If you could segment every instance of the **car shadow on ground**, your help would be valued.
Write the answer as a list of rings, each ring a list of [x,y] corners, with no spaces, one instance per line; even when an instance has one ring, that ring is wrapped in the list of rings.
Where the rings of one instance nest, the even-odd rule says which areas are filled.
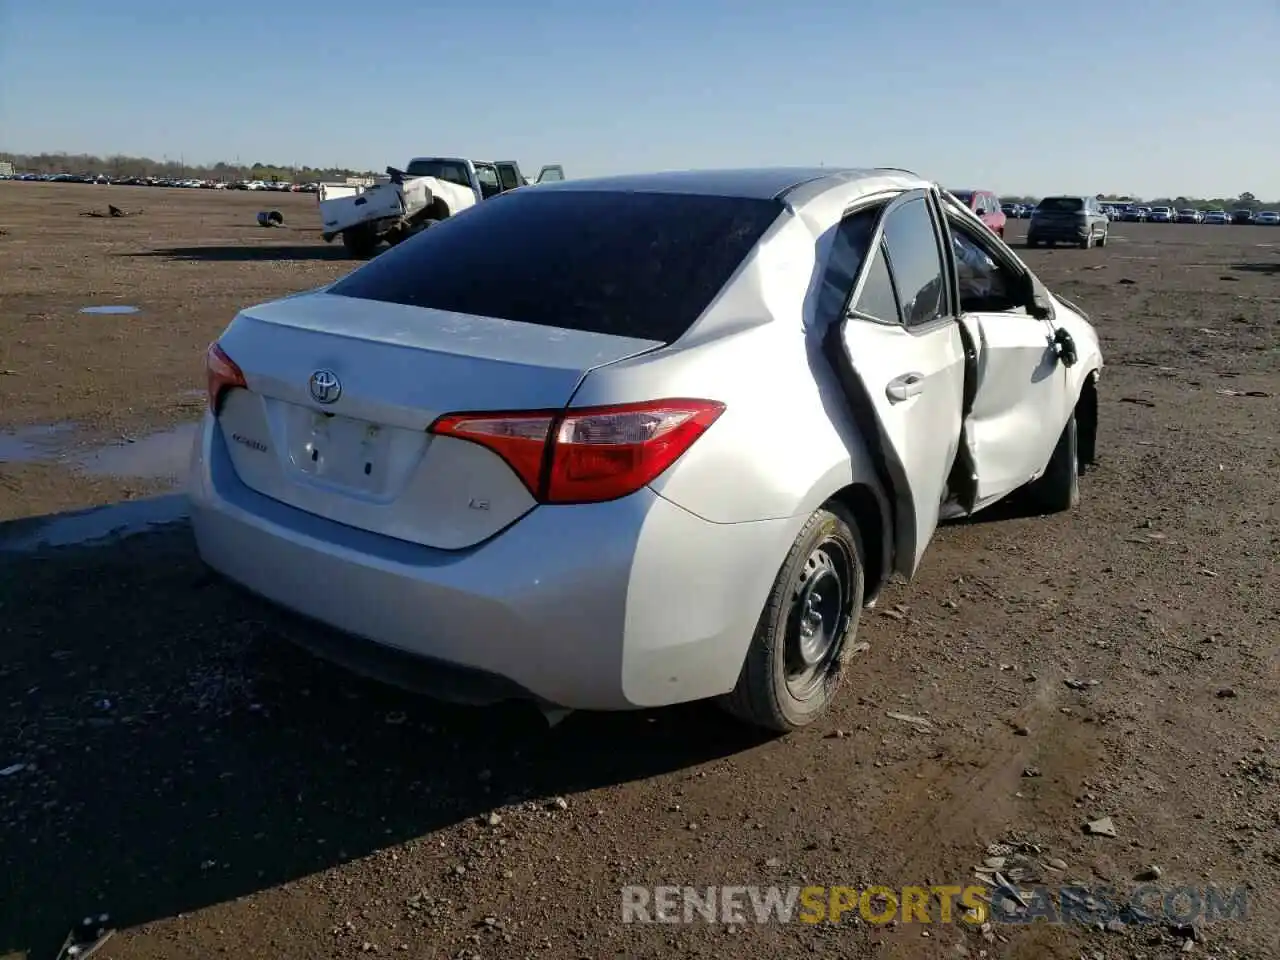
[[[118,254],[118,256],[160,258],[177,261],[198,262],[239,262],[303,260],[307,261],[324,260],[340,261],[349,259],[342,245],[298,244],[279,245],[257,244],[238,245],[206,245],[159,248],[143,252]]]
[[[44,520],[0,525],[0,701],[7,705],[0,726],[0,869],[5,879],[0,915],[0,956],[13,949],[52,957],[65,932],[84,915],[107,912],[121,928],[197,909],[277,885],[518,802],[558,815],[553,798],[564,797],[571,806],[589,804],[580,792],[677,770],[749,749],[765,739],[706,704],[633,714],[573,715],[552,730],[532,707],[452,708],[356,677],[302,652],[283,639],[298,622],[208,575],[196,557],[189,529],[183,520],[106,545],[29,549]],[[456,864],[446,856],[438,861],[442,876]]]
[[[1231,269],[1242,272],[1246,272],[1266,274],[1280,274],[1280,260],[1265,262],[1254,262],[1238,263],[1232,264]]]

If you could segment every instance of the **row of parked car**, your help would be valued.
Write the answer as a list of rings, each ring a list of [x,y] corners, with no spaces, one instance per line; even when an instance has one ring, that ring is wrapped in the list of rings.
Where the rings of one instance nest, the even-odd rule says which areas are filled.
[[[33,182],[63,182],[108,185],[153,186],[179,188],[307,193],[318,193],[318,183],[299,184],[290,182],[255,180],[225,181],[193,178],[125,177],[113,177],[103,174],[24,174],[6,175],[0,174],[0,180],[15,180]]]
[[[1225,225],[1233,224],[1280,225],[1280,211],[1241,209],[1230,211],[1219,209],[1201,210],[1193,208],[1178,209],[1171,206],[1152,206],[1129,204],[1124,205],[1099,203],[1099,211],[1111,221],[1167,223],[1197,223]],[[1031,219],[1038,205],[1007,202],[1000,205],[1002,211],[1009,219]]]
[[[1112,219],[1127,222],[1184,223],[1199,223],[1223,225],[1235,224],[1242,225],[1280,225],[1280,212],[1270,210],[1256,211],[1249,209],[1239,209],[1232,211],[1220,209],[1201,210],[1193,208],[1178,209],[1168,206],[1157,206],[1153,207],[1132,205],[1121,208],[1113,208],[1109,214]]]

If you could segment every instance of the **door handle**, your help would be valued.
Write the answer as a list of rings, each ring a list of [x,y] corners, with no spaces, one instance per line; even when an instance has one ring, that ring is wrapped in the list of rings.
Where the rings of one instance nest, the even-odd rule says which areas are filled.
[[[912,372],[900,376],[889,382],[886,388],[886,394],[891,402],[901,402],[922,393],[924,388],[924,379],[923,374]]]

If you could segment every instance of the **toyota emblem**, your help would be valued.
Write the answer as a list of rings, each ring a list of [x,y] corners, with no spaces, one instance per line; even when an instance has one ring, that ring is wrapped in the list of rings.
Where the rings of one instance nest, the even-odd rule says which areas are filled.
[[[323,404],[331,404],[338,400],[341,395],[342,389],[341,383],[336,374],[331,370],[323,369],[314,372],[309,379],[309,388],[312,398],[317,402]]]

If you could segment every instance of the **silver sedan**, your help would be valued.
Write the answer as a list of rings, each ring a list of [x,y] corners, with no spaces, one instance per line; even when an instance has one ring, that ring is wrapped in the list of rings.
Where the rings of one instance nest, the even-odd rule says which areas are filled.
[[[242,311],[208,352],[209,408],[194,448],[190,492],[198,550],[213,570],[315,623],[298,637],[318,651],[388,679],[473,703],[523,696],[547,706],[614,711],[714,697],[749,722],[783,732],[813,721],[831,701],[849,667],[860,615],[893,573],[915,574],[941,518],[970,515],[1020,489],[1041,511],[1066,511],[1078,501],[1081,466],[1093,460],[1101,356],[1097,336],[1078,307],[1049,293],[1009,247],[928,180],[900,170],[775,169],[661,174],[551,184],[496,197],[393,248],[330,286]]]

